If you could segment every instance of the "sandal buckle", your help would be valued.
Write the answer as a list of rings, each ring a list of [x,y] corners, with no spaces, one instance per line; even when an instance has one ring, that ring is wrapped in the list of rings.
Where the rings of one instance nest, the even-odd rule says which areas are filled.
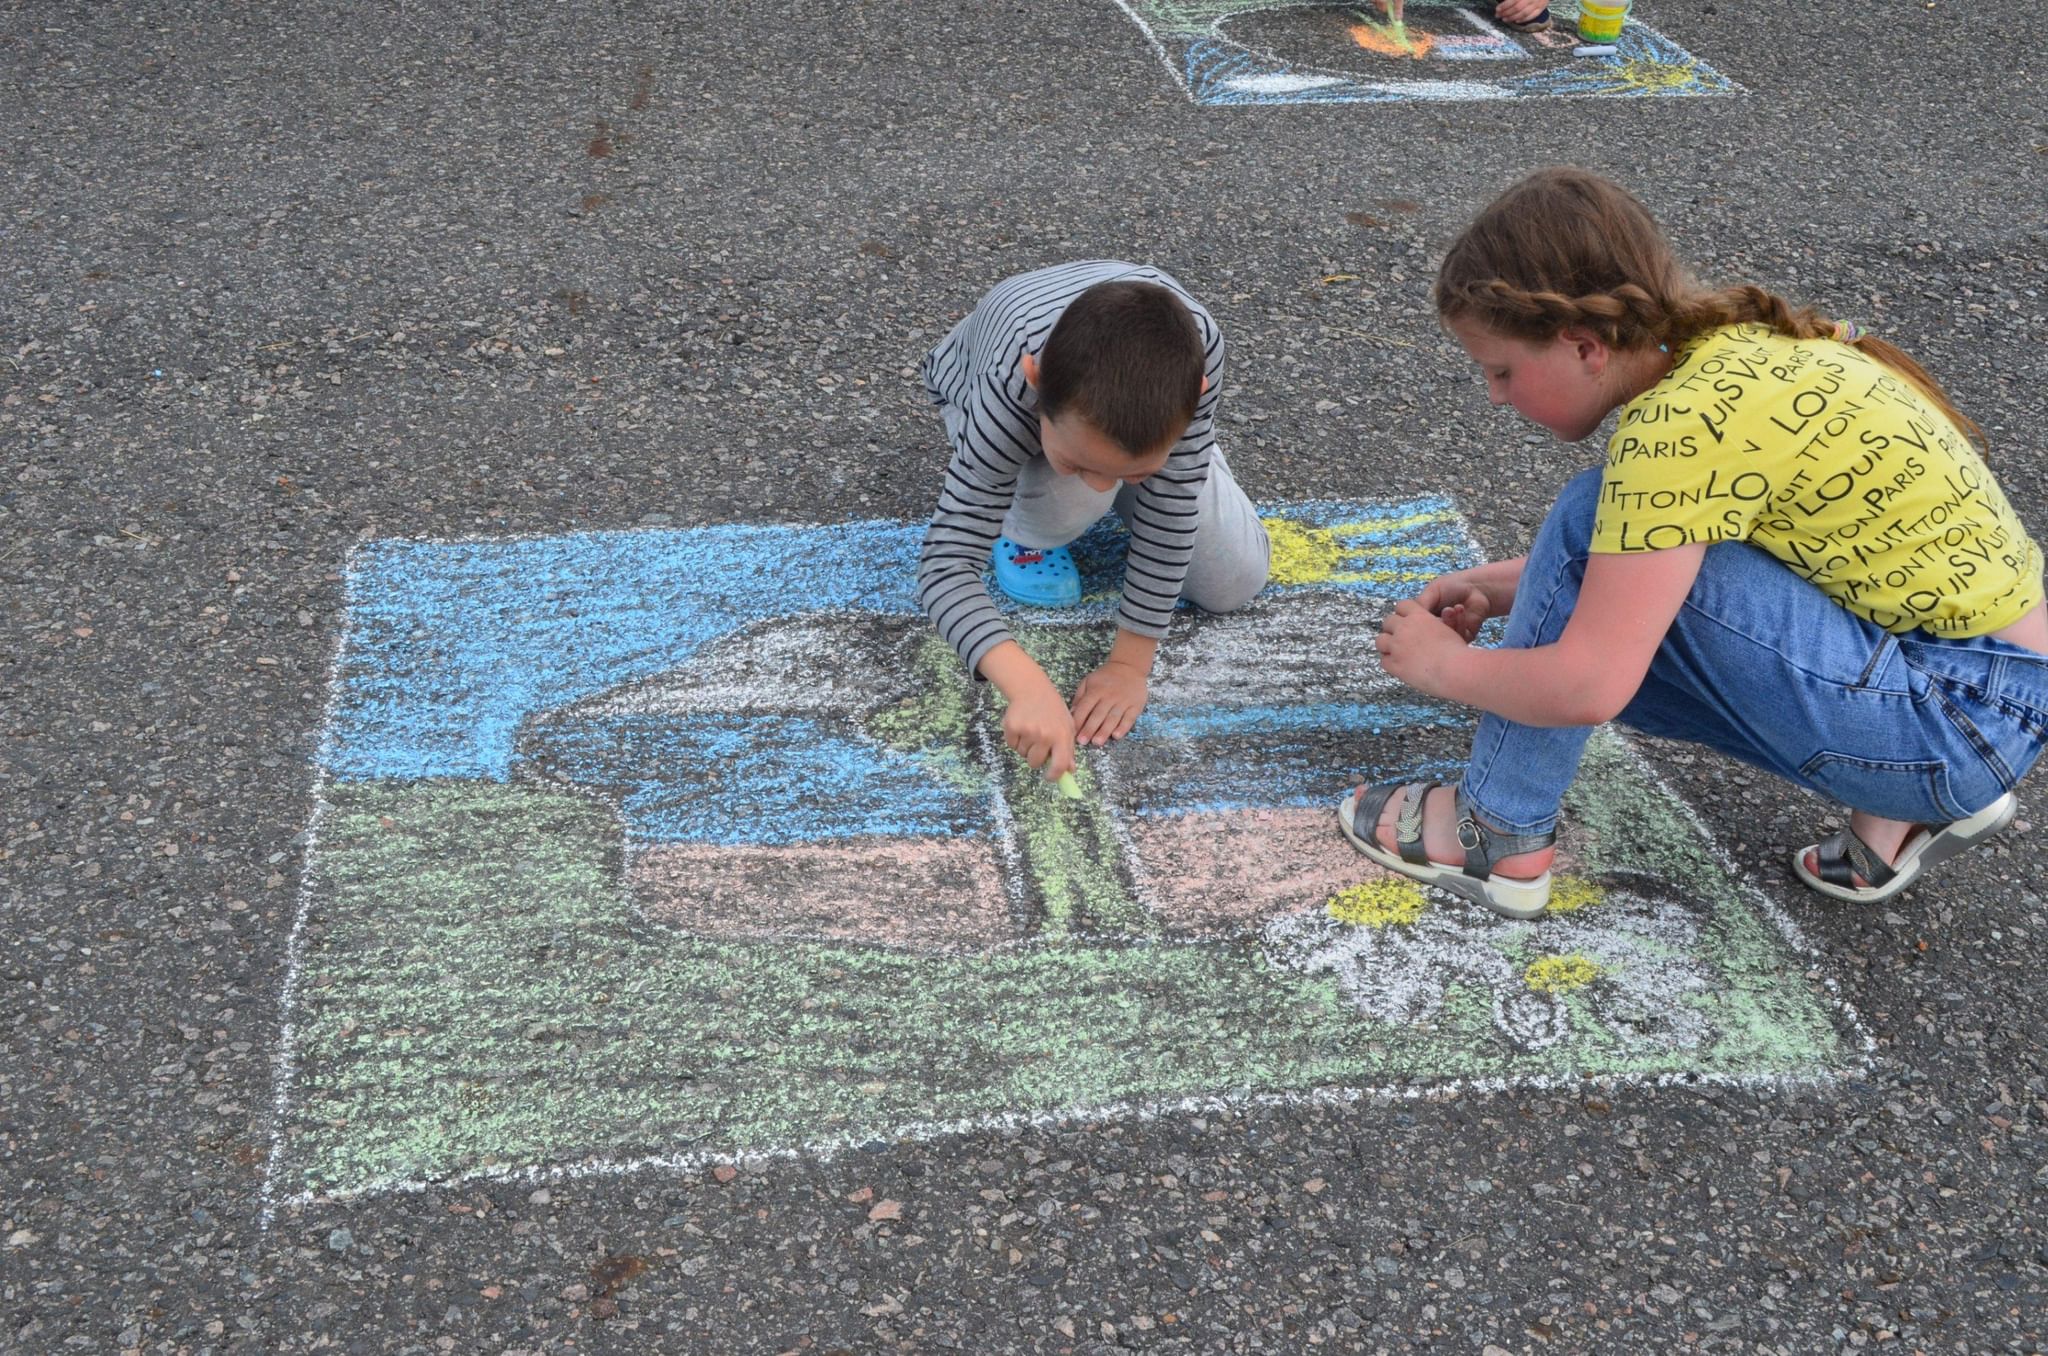
[[[1474,818],[1467,814],[1459,819],[1456,831],[1457,841],[1468,854],[1477,850],[1484,844],[1480,828]]]

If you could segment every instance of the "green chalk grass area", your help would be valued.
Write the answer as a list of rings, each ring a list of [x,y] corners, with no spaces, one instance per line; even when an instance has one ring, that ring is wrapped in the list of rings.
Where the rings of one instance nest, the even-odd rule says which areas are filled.
[[[345,1193],[500,1168],[677,1153],[735,1153],[885,1137],[920,1123],[1206,1095],[1252,1094],[1475,1077],[1638,1076],[1682,1071],[1757,1076],[1823,1074],[1841,1061],[1839,1034],[1785,946],[1615,745],[1595,745],[1572,810],[1592,828],[1598,867],[1655,873],[1708,901],[1701,947],[1717,986],[1698,1000],[1716,1032],[1711,1044],[1679,1055],[1633,1056],[1592,1032],[1547,1050],[1521,1053],[1498,1036],[1484,991],[1453,992],[1432,1026],[1389,1025],[1361,1016],[1329,977],[1275,969],[1252,938],[1229,942],[1174,940],[1131,929],[1114,941],[1061,940],[980,956],[940,956],[845,945],[704,940],[639,918],[621,879],[618,825],[591,799],[530,787],[469,782],[331,785],[313,874],[278,1186],[283,1193]]]

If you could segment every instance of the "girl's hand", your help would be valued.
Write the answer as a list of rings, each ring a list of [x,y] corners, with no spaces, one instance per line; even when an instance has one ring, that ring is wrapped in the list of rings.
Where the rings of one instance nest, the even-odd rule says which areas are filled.
[[[1111,659],[1086,676],[1077,687],[1072,707],[1072,717],[1081,742],[1100,746],[1129,732],[1144,709],[1148,696],[1148,677],[1146,672]]]
[[[1445,696],[1445,678],[1465,650],[1471,638],[1450,621],[1433,614],[1420,598],[1400,601],[1384,621],[1375,642],[1384,671],[1423,693],[1433,696]],[[1455,604],[1463,617],[1465,609],[1475,606],[1484,609],[1484,595],[1479,593],[1476,605],[1468,600]]]
[[[1415,601],[1426,611],[1450,627],[1468,644],[1474,640],[1481,626],[1493,613],[1491,600],[1487,593],[1462,572],[1437,577],[1429,583]]]
[[[1048,683],[1043,683],[1010,701],[1003,719],[1003,730],[1006,744],[1050,780],[1075,769],[1075,724],[1057,690]]]

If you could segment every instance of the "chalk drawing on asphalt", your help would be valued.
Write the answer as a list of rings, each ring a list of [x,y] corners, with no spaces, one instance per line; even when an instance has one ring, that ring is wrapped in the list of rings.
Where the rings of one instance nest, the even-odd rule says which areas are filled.
[[[1515,33],[1492,21],[1490,4],[1448,0],[1410,0],[1397,12],[1367,0],[1347,5],[1296,0],[1113,0],[1141,30],[1175,81],[1199,104],[1345,103],[1414,100],[1466,101],[1551,97],[1668,97],[1740,93],[1742,87],[1656,30],[1632,16],[1611,56],[1574,57],[1576,6],[1567,0],[1551,5],[1555,28],[1544,34]]]
[[[1796,929],[1729,869],[1690,814],[1618,738],[1597,737],[1570,801],[1552,914],[1522,925],[1461,909],[1377,871],[1335,833],[1332,806],[1353,779],[1455,773],[1469,720],[1380,673],[1370,640],[1380,609],[1475,555],[1447,500],[1392,504],[1315,502],[1269,507],[1275,582],[1244,615],[1177,618],[1137,731],[1083,757],[1081,801],[1065,800],[1002,749],[997,702],[928,631],[910,596],[921,523],[729,526],[504,540],[368,542],[348,562],[347,616],[320,753],[315,824],[286,985],[269,1198],[274,1205],[477,1176],[559,1176],[831,1148],[1022,1119],[1431,1088],[1570,1085],[1582,1079],[1768,1084],[1827,1079],[1856,1062],[1853,1019],[1807,981]],[[1018,639],[1067,687],[1098,660],[1111,635],[1122,541],[1106,528],[1079,543],[1085,600],[1075,612],[1013,612]]]

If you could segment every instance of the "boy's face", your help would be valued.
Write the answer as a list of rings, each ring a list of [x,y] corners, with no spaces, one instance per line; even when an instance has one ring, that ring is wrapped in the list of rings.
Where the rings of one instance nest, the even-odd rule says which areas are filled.
[[[1138,456],[1127,451],[1084,418],[1070,412],[1055,419],[1040,415],[1041,445],[1050,466],[1057,474],[1078,476],[1090,489],[1104,493],[1120,483],[1137,484],[1162,469],[1181,434],[1168,439],[1157,449]],[[1020,364],[1027,383],[1036,391],[1038,384],[1038,364],[1035,355],[1025,351]],[[1209,381],[1203,376],[1200,390],[1206,393]]]
[[[1155,451],[1135,457],[1082,417],[1069,411],[1056,418],[1040,417],[1041,444],[1049,465],[1057,474],[1078,476],[1091,490],[1106,492],[1121,483],[1136,484],[1163,469],[1176,440],[1170,440]]]

